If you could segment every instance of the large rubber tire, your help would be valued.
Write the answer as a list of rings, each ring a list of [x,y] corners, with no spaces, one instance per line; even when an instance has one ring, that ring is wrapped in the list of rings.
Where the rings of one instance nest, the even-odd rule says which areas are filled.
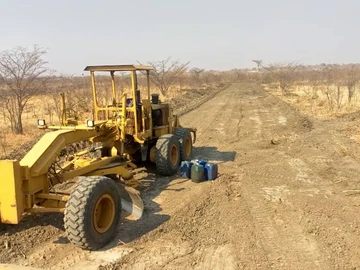
[[[180,162],[180,144],[176,136],[172,134],[167,134],[159,137],[157,141],[156,146],[155,160],[157,171],[160,175],[170,176],[176,173],[178,169]]]
[[[191,160],[192,153],[193,147],[191,134],[189,130],[185,128],[176,128],[174,132],[174,134],[178,139],[180,143],[180,157],[182,161],[187,161]]]
[[[83,178],[71,192],[69,199],[66,204],[66,208],[64,218],[64,224],[67,235],[71,243],[83,249],[90,250],[96,250],[104,246],[114,239],[121,214],[121,199],[118,190],[117,183],[113,180],[104,176],[92,176]]]

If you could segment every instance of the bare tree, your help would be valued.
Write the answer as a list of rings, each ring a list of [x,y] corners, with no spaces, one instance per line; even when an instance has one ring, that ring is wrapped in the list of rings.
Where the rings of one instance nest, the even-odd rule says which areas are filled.
[[[166,96],[170,87],[186,72],[188,68],[189,62],[185,63],[180,63],[177,61],[171,61],[170,56],[166,59],[161,61],[153,62],[148,63],[155,69],[151,73],[151,81],[159,88],[162,95]]]
[[[357,69],[355,65],[351,65],[351,66],[346,68],[345,71],[345,82],[348,92],[348,103],[350,104],[354,95],[355,95],[356,85],[359,82],[360,78],[359,70]]]
[[[271,73],[273,78],[277,83],[280,89],[281,89],[282,95],[284,95],[288,94],[291,87],[294,83],[295,82],[298,69],[298,65],[295,63],[276,63],[274,64],[270,64],[266,66],[261,65],[266,69],[264,70],[266,70]]]
[[[2,152],[2,158],[7,157],[7,149],[8,145],[6,133],[2,132],[0,134],[0,144]]]
[[[342,106],[343,95],[343,91],[341,89],[341,83],[338,81],[336,85],[336,99],[337,109],[340,110]]]
[[[47,62],[42,58],[47,52],[43,49],[35,45],[31,51],[23,47],[19,47],[0,53],[0,78],[3,88],[0,94],[0,97],[8,115],[11,125],[12,131],[18,134],[23,133],[22,115],[25,107],[30,99],[44,89],[50,77],[48,74],[49,70],[46,66]]]
[[[209,70],[209,71],[204,72],[203,76],[203,80],[207,87],[211,87],[209,88],[216,87],[221,87],[221,76],[220,76],[218,71],[213,70]]]
[[[343,104],[343,100],[344,92],[342,87],[345,85],[345,81],[344,70],[342,67],[337,67],[335,68],[334,69],[334,75],[333,73],[334,78],[335,92],[336,93],[335,100],[337,105],[337,109],[340,110]]]
[[[335,65],[333,66],[329,66],[324,69],[324,77],[326,85],[322,92],[326,95],[329,106],[330,111],[334,109],[334,105],[336,105],[337,109],[340,110],[343,104],[343,97],[344,95],[342,87],[344,84],[344,72],[342,68],[339,66]]]
[[[201,76],[204,72],[206,70],[198,68],[197,68],[193,68],[188,72],[190,73],[195,85],[201,85],[202,83]]]
[[[60,121],[62,112],[60,106],[60,94],[63,93],[65,94],[66,104],[66,113],[67,117],[77,119],[81,119],[84,113],[91,113],[93,104],[92,96],[88,86],[90,79],[88,76],[76,77],[73,75],[68,76],[62,75],[57,77],[51,92],[53,110],[55,111],[59,121]],[[108,78],[99,76],[97,81],[98,87],[97,91],[98,95],[98,100],[103,106],[109,100],[108,95],[109,91],[105,91],[111,87]]]
[[[260,69],[260,67],[262,67],[263,60],[252,60],[255,64],[256,62],[257,68],[258,72]]]
[[[307,91],[308,96],[312,99],[317,99],[318,97],[318,93],[322,88],[322,73],[316,70],[310,70],[307,75],[308,83],[310,85],[311,89],[308,93]]]
[[[324,87],[322,90],[323,94],[326,96],[330,112],[331,111],[332,111],[334,107],[334,99],[333,97],[335,93],[335,91],[333,88],[333,87],[335,80],[334,75],[334,71],[333,69],[329,67],[325,67],[323,72],[324,72],[325,89]]]

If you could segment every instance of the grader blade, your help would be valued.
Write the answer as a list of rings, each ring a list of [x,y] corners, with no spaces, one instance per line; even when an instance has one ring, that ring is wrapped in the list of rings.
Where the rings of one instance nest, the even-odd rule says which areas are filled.
[[[132,218],[136,220],[141,218],[141,217],[143,213],[144,205],[139,193],[136,189],[129,187],[121,185],[119,189],[119,192],[121,197],[121,201],[122,209],[131,215],[127,217]]]

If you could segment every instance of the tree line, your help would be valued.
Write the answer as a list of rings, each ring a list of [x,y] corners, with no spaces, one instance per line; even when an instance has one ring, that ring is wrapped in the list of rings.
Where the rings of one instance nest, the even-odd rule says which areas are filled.
[[[360,81],[360,64],[354,64],[339,65],[335,64],[323,64],[312,66],[305,66],[293,62],[283,63],[266,63],[262,60],[253,60],[257,67],[252,69],[234,69],[226,71],[207,70],[190,66],[190,62],[178,62],[169,57],[163,60],[145,63],[152,66],[154,70],[150,73],[152,88],[158,91],[163,97],[167,97],[170,90],[178,90],[178,94],[184,89],[201,89],[218,88],[233,82],[253,82],[276,85],[283,95],[288,95],[294,86],[303,84],[311,87],[308,94],[315,99],[320,91],[325,96],[330,109],[339,108],[343,105],[345,96],[348,104],[352,103],[354,98],[357,94],[357,87]],[[31,110],[30,102],[35,96],[46,95],[46,101],[41,106],[50,119],[60,116],[59,93],[67,93],[67,107],[69,116],[81,118],[82,113],[90,112],[92,108],[92,96],[90,90],[90,81],[88,76],[76,76],[58,75],[50,67],[45,58],[47,51],[39,46],[33,46],[32,48],[16,47],[10,50],[0,52],[0,114],[11,129],[13,133],[20,134],[24,133],[23,122],[24,112]],[[108,90],[112,86],[109,78],[105,76],[97,76],[97,83],[99,87],[99,96],[106,103]],[[131,88],[131,81],[127,74],[116,77],[116,83],[122,90]],[[145,85],[145,76],[139,74],[139,85]]]
[[[309,66],[305,66],[294,62],[280,63],[272,63],[266,64],[261,60],[253,60],[257,67],[256,70],[256,77],[261,83],[270,84],[276,84],[281,91],[282,96],[290,94],[294,87],[304,85],[308,86],[307,90],[304,90],[311,98],[316,99],[321,92],[325,97],[330,110],[339,109],[344,105],[344,100],[346,100],[348,105],[352,105],[354,97],[358,94],[358,86],[360,82],[360,64],[355,63],[345,64],[324,64]]]
[[[30,110],[29,101],[35,97],[41,95],[47,95],[48,97],[42,106],[50,118],[60,115],[59,98],[59,93],[65,92],[69,97],[67,100],[68,115],[78,117],[79,113],[91,110],[92,98],[90,90],[90,81],[88,76],[77,76],[55,75],[55,72],[50,68],[49,63],[45,60],[46,50],[38,46],[31,47],[33,48],[17,47],[7,51],[0,52],[0,112],[5,120],[10,126],[12,132],[16,134],[24,134],[23,116],[25,111]],[[168,59],[148,63],[154,68],[150,78],[152,83],[152,88],[157,88],[162,96],[166,97],[170,89],[176,87],[180,88],[185,85],[194,88],[219,87],[225,84],[227,79],[224,76],[224,72],[214,71],[209,71],[198,68],[190,68],[190,62],[183,63],[172,60],[170,56]],[[126,88],[130,88],[130,80],[125,74],[117,78],[119,84]],[[105,79],[104,76],[97,76],[97,83],[106,87],[110,87],[108,78]],[[140,73],[139,82],[145,79]],[[100,96],[106,92],[99,89]],[[106,99],[106,95],[102,98]]]

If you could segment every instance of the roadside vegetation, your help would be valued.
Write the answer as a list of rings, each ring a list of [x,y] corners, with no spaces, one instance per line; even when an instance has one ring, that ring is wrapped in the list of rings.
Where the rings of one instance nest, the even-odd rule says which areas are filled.
[[[44,131],[37,129],[37,119],[45,119],[48,124],[59,124],[61,112],[60,105],[60,94],[65,92],[67,116],[78,119],[88,119],[92,117],[92,110],[93,106],[90,77],[85,73],[81,76],[76,76],[57,73],[46,60],[47,51],[39,46],[35,46],[31,48],[17,47],[0,53],[0,146],[2,158],[8,157],[14,151],[39,138]],[[211,95],[214,90],[223,88],[231,81],[226,72],[211,70],[206,70],[190,66],[190,62],[182,63],[169,57],[166,59],[153,62],[141,63],[153,66],[154,70],[151,74],[151,87],[153,92],[159,93],[162,100],[170,102],[175,106],[185,106],[194,99],[200,98],[204,95]],[[96,75],[96,84],[100,104],[107,104],[110,98],[111,81],[108,76]],[[119,73],[115,75],[117,96],[125,92],[130,92],[131,82],[129,75],[125,73]],[[138,86],[140,90],[145,90],[146,78],[139,73]],[[84,67],[92,64],[84,63]]]
[[[153,66],[154,70],[151,74],[151,83],[152,91],[159,93],[160,97],[176,106],[184,106],[193,99],[199,98],[204,95],[212,95],[214,90],[223,88],[227,85],[234,82],[253,82],[261,84],[265,90],[273,94],[306,114],[322,119],[352,113],[360,110],[360,64],[323,64],[312,66],[305,66],[294,62],[280,63],[266,63],[262,60],[253,60],[255,67],[251,69],[235,69],[227,71],[207,70],[191,66],[191,62],[180,62],[169,57],[162,60],[150,62],[139,62],[134,64],[144,64]],[[36,120],[40,118],[51,124],[58,124],[60,120],[60,94],[65,92],[67,107],[67,116],[79,119],[91,118],[92,112],[92,100],[90,80],[88,74],[77,76],[57,73],[46,60],[47,51],[39,46],[35,46],[30,48],[18,47],[0,53],[0,148],[2,152],[2,158],[6,157],[16,149],[41,136],[44,131],[36,129]],[[111,84],[108,76],[96,76],[96,85],[100,95],[99,103],[104,103],[108,102]],[[116,87],[119,94],[130,91],[131,81],[128,75],[119,73],[116,77]],[[138,83],[140,90],[144,89],[146,77],[140,75]],[[92,63],[84,63],[84,66]]]
[[[306,66],[295,63],[274,63],[266,64],[261,60],[253,60],[257,67],[253,72],[253,76],[257,78],[258,82],[268,91],[294,106],[304,113],[321,119],[325,119],[355,112],[360,109],[360,64],[323,64],[312,66]]]

